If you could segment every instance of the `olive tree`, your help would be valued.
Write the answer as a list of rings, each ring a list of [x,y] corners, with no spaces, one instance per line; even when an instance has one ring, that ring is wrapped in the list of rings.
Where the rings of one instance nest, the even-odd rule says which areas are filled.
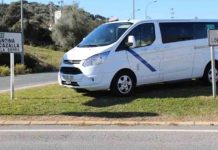
[[[62,15],[57,24],[53,27],[52,34],[52,38],[56,44],[57,45],[61,46],[62,48],[67,49],[71,48],[79,43],[92,29],[103,22],[102,20],[98,20],[93,17],[94,16],[84,11],[83,9],[79,8],[77,4],[73,4],[75,5],[65,7],[62,13]]]

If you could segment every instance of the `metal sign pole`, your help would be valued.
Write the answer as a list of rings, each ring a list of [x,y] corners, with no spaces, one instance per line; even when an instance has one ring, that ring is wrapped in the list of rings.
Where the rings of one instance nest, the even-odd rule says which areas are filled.
[[[22,47],[21,60],[21,64],[24,64],[25,63],[24,58],[24,45],[23,47],[24,43],[24,35],[23,22],[23,0],[21,0],[21,9],[20,7],[21,11],[20,9],[21,13],[21,27],[22,41]]]
[[[10,90],[11,88],[10,93],[11,100],[14,100],[15,95],[14,86],[14,53],[10,53],[10,75],[11,73],[10,82]]]
[[[212,76],[212,84],[213,98],[216,98],[216,86],[215,71],[215,63],[214,50],[214,46],[211,46],[211,62]]]
[[[131,19],[135,19],[135,0],[133,0],[133,18]]]
[[[215,59],[215,48],[213,47],[218,46],[218,30],[216,29],[209,29],[208,31],[208,35],[209,45],[211,48],[210,47],[211,51],[211,62],[212,78],[212,84],[213,98],[216,98],[216,81],[217,83],[216,75],[218,72],[216,72]],[[213,28],[215,28],[214,26]]]

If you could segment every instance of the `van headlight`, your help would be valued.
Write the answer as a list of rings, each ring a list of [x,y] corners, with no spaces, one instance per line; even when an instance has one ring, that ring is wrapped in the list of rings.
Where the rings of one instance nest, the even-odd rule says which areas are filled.
[[[97,54],[88,58],[84,61],[83,66],[86,67],[96,65],[102,64],[107,58],[110,52],[111,51],[106,51],[108,52],[102,52],[104,53]]]

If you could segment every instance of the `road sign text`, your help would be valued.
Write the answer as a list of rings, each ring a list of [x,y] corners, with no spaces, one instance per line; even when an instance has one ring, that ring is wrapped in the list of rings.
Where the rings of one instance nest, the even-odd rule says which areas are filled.
[[[218,30],[209,30],[208,33],[209,41],[209,45],[212,46],[218,46]]]
[[[17,53],[22,52],[22,44],[21,33],[0,33],[0,53]]]

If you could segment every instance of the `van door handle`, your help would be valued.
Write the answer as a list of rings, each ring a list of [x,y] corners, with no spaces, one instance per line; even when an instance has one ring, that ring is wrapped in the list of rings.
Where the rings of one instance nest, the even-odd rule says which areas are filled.
[[[159,48],[161,47],[155,47],[152,49],[157,50],[161,49]]]
[[[168,49],[170,47],[168,46],[164,46],[165,49]]]
[[[209,46],[207,45],[202,45],[200,46],[194,46],[194,49],[200,49],[209,48]]]

